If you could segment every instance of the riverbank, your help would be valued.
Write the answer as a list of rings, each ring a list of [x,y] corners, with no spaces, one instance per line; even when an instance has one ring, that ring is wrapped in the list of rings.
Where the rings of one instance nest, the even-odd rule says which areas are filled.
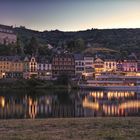
[[[22,79],[18,80],[10,79],[1,79],[0,82],[0,89],[79,89],[79,86],[78,88],[77,84],[71,82],[71,83],[66,84],[62,84],[56,81],[52,81],[51,79],[50,81],[35,79]]]
[[[110,117],[108,118],[71,118],[55,119],[23,120],[0,120],[0,139],[5,140],[58,140],[139,140],[140,136],[140,119],[139,117],[121,118]]]

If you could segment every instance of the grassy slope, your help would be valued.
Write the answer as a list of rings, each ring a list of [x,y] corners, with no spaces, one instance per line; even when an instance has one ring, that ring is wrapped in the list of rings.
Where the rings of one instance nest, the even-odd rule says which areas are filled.
[[[0,140],[52,140],[139,140],[140,138],[140,118],[81,118],[79,119],[59,119],[27,120],[0,120]]]
[[[103,48],[102,46],[102,48],[100,47],[98,48],[89,48],[84,51],[86,54],[87,52],[90,53],[103,52],[112,53],[110,52],[119,53],[121,52],[111,49],[107,48]]]

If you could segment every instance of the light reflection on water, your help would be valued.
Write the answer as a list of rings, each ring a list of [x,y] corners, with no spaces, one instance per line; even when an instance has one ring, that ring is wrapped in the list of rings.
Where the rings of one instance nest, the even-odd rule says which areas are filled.
[[[41,90],[39,91],[29,91],[31,92],[25,91],[11,91],[1,92],[0,95],[0,119],[21,118],[33,118],[31,119],[38,118],[60,117],[85,117],[106,116],[140,116],[140,93],[138,93],[131,91],[74,91],[70,93],[66,91],[54,91],[56,92],[50,91]]]

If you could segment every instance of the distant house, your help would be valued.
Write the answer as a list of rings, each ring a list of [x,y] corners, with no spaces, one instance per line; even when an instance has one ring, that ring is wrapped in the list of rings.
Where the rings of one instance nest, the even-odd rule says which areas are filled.
[[[23,69],[24,74],[24,78],[27,79],[33,77],[37,77],[37,73],[38,75],[37,70],[37,62],[35,57],[33,56],[26,56],[24,60],[23,59],[24,71]]]
[[[15,32],[14,31],[13,27],[12,26],[0,25],[0,44],[7,44],[5,45],[11,44],[15,44],[17,40],[17,36]]]
[[[76,54],[74,55],[75,63],[75,75],[77,76],[81,76],[85,69],[84,56],[81,54]]]
[[[76,54],[74,55],[75,61],[75,72],[76,76],[84,76],[85,78],[92,77],[93,78],[94,67],[93,62],[94,64],[94,58],[90,55]]]
[[[10,60],[11,62],[10,71],[6,72],[5,74],[5,78],[7,78],[18,79],[23,78],[23,62],[21,57],[17,56],[13,56],[13,58],[12,56]]]
[[[94,67],[95,73],[99,73],[104,72],[104,60],[100,59],[101,58],[96,58],[94,62]]]
[[[116,63],[117,65],[116,60],[112,59],[105,59],[104,62],[104,71],[107,72],[116,71]]]
[[[12,63],[10,58],[7,56],[0,56],[0,79],[4,78],[5,77],[5,73],[10,71]]]
[[[137,60],[138,64],[137,62],[137,68],[140,73],[140,60]]]
[[[123,61],[123,72],[137,72],[138,70],[138,64],[137,60],[133,59],[127,59]]]
[[[39,58],[38,61],[37,66],[38,78],[43,80],[47,80],[52,78],[52,65],[49,61],[48,59],[47,61],[47,59],[43,57],[44,58]]]
[[[21,57],[17,56],[0,56],[0,78],[8,78],[6,77],[11,78],[13,78],[13,75],[15,79],[19,74],[20,73],[24,72],[23,71],[23,63],[21,59]]]
[[[61,75],[64,74],[69,75],[67,76],[71,77],[75,76],[75,63],[74,56],[71,54],[57,54],[59,55],[55,55],[52,60],[52,73],[53,77],[56,77]]]
[[[117,60],[116,67],[116,71],[119,72],[123,72],[123,60]]]
[[[93,57],[89,55],[85,55],[84,58],[84,72],[83,76],[85,76],[85,78],[93,78],[94,68],[94,64],[93,66],[94,60],[94,58]]]

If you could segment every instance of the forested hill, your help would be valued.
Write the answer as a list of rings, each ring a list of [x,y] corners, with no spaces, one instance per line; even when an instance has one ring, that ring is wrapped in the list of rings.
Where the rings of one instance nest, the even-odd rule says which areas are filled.
[[[28,42],[26,41],[32,37],[32,36],[36,37],[39,42],[39,43],[44,44],[48,44],[48,43],[54,46],[54,47],[69,46],[69,43],[71,47],[73,42],[73,45],[75,40],[81,39],[84,43],[85,46],[90,47],[96,47],[96,48],[100,47],[113,49],[118,51],[126,53],[134,52],[136,51],[137,53],[140,49],[140,29],[94,29],[82,31],[74,32],[64,32],[57,30],[52,31],[48,31],[40,32],[31,30],[24,28],[15,28],[15,30],[18,34],[21,40],[23,40],[23,42]]]

